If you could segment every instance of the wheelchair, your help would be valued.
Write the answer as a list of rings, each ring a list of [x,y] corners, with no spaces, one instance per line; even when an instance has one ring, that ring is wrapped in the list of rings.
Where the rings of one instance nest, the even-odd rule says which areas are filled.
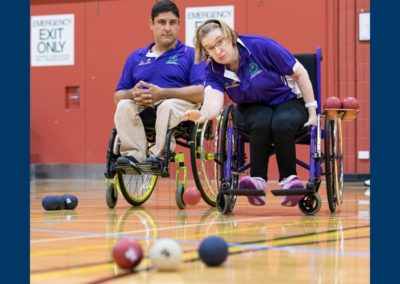
[[[176,187],[175,198],[178,209],[184,209],[186,205],[183,200],[183,194],[186,189],[187,177],[187,168],[185,165],[185,154],[172,152],[170,150],[171,139],[174,137],[177,145],[190,149],[190,158],[193,176],[195,183],[201,194],[202,199],[209,205],[215,207],[217,191],[214,182],[214,129],[215,121],[211,120],[201,124],[196,124],[190,121],[181,122],[178,126],[168,130],[166,140],[164,151],[164,161],[161,169],[143,168],[135,169],[132,167],[121,167],[116,164],[117,157],[120,157],[120,142],[116,128],[112,129],[109,139],[104,173],[106,180],[106,203],[109,208],[115,208],[118,198],[118,192],[121,193],[126,201],[133,206],[139,206],[145,203],[150,197],[154,190],[159,177],[169,177],[169,162],[177,162],[178,166],[176,172]],[[153,108],[147,108],[139,114],[143,122],[149,147],[155,142],[155,130],[156,110]]]
[[[296,137],[296,144],[309,145],[309,162],[307,163],[296,158],[296,165],[300,166],[309,171],[309,178],[305,188],[299,189],[277,189],[271,191],[274,196],[299,195],[305,196],[298,203],[299,209],[306,215],[314,215],[320,210],[322,201],[318,192],[321,182],[321,177],[325,175],[327,192],[327,196],[330,212],[334,213],[343,200],[343,168],[342,121],[354,120],[359,110],[349,110],[337,109],[321,111],[321,64],[322,58],[321,49],[317,48],[316,53],[298,54],[294,56],[308,71],[318,105],[317,111],[318,121],[317,126],[305,127]],[[219,211],[224,214],[230,213],[233,209],[238,196],[265,196],[264,192],[257,190],[238,190],[239,175],[245,175],[250,166],[245,153],[245,145],[249,140],[249,134],[240,129],[234,122],[234,104],[229,104],[218,117],[215,138],[215,176],[219,179],[216,205]]]

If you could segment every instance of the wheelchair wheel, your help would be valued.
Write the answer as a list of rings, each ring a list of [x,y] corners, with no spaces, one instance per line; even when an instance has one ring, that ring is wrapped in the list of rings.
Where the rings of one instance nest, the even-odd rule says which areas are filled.
[[[326,179],[327,195],[329,207],[331,212],[333,213],[336,211],[336,207],[342,203],[343,199],[343,155],[342,142],[341,119],[336,119],[334,120],[325,120],[325,169]]]
[[[117,176],[115,178],[115,182],[117,186],[127,202],[134,206],[138,206],[141,205],[148,200],[152,193],[155,187],[158,177],[154,175],[149,174],[145,174],[135,175],[124,174],[120,172],[117,172]]]
[[[116,188],[115,186],[114,188],[114,183],[110,183],[107,187],[106,192],[106,201],[107,205],[110,209],[114,208],[117,202],[118,196],[118,192]]]
[[[320,197],[318,193],[314,193],[305,196],[298,202],[298,206],[301,211],[306,215],[312,215],[316,214],[320,210],[322,202]]]
[[[224,194],[218,193],[217,198],[217,209],[223,214],[227,214],[231,213],[234,206],[235,200],[236,202],[236,196],[234,200],[232,197],[234,197],[229,195],[230,194]]]
[[[234,134],[231,141],[232,144],[230,150],[228,146],[228,128],[233,126],[233,121],[231,113],[233,110],[233,105],[228,105],[226,109],[223,112],[220,119],[219,126],[220,130],[218,134],[217,142],[215,144],[216,149],[218,149],[217,154],[216,169],[216,173],[219,174],[221,182],[220,185],[220,189],[228,190],[237,189],[238,185],[239,177],[237,171],[239,164],[239,157],[237,157],[237,141],[235,133]],[[238,196],[232,195],[221,195],[220,193],[221,204],[225,204],[224,207],[230,206],[223,211],[219,210],[224,213],[228,213],[232,211],[235,205]],[[227,165],[228,161],[227,160],[229,150],[231,151],[231,158],[230,165]],[[229,177],[225,169],[229,167],[230,171]]]
[[[218,176],[215,175],[215,169],[216,165],[214,161],[214,131],[216,128],[216,119],[206,121],[201,125],[195,124],[192,134],[192,141],[194,141],[191,145],[190,149],[191,153],[191,162],[194,179],[197,187],[201,193],[202,199],[209,205],[215,207],[216,205],[216,197],[219,188],[218,183]]]
[[[114,167],[117,159],[120,155],[119,154],[119,148],[120,146],[118,137],[117,132],[115,128],[113,128],[111,134],[109,138],[108,149],[107,147],[106,166],[104,172],[105,177],[108,181],[108,179],[113,179],[115,175],[115,172]]]
[[[184,186],[183,184],[177,184],[175,194],[177,207],[180,209],[185,209],[186,206],[183,200]]]

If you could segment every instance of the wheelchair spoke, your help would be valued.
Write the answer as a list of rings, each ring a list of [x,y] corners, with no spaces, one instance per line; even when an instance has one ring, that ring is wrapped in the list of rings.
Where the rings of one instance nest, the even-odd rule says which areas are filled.
[[[234,126],[234,122],[232,117],[232,113],[234,108],[233,105],[228,105],[221,116],[220,130],[218,134],[219,143],[216,147],[216,151],[218,154],[221,164],[217,164],[219,171],[219,175],[221,182],[219,189],[230,190],[237,189],[239,177],[237,171],[239,164],[239,160],[237,157],[238,153],[237,130]],[[226,214],[231,212],[235,205],[237,199],[237,195],[226,195],[219,192],[217,200],[217,206],[220,212]]]
[[[330,210],[332,213],[336,211],[336,206],[341,204],[343,200],[343,157],[342,138],[341,121],[339,117],[334,119],[325,121],[325,168],[328,202]]]
[[[203,175],[204,180],[207,185],[207,189],[209,193],[213,198],[214,202],[218,191],[217,179],[214,173],[214,152],[213,154],[214,146],[214,137],[212,134],[212,129],[215,128],[213,124],[216,124],[215,120],[208,121],[203,127],[201,135],[200,142],[201,165],[204,176]]]
[[[334,130],[335,143],[334,150],[335,156],[334,154],[335,166],[335,179],[336,185],[335,183],[336,197],[337,203],[338,205],[342,204],[343,198],[343,175],[344,171],[343,164],[343,157],[342,138],[342,134],[341,119],[337,118],[335,125],[336,126]]]
[[[135,206],[140,205],[147,201],[154,189],[157,180],[157,176],[153,175],[146,174],[134,175],[130,175],[118,173],[118,185],[120,190],[127,202]]]
[[[216,119],[206,121],[201,125],[196,125],[193,138],[194,142],[191,146],[191,161],[193,173],[196,184],[202,195],[203,200],[208,204],[215,207],[216,201],[216,197],[218,190],[217,181],[215,177],[214,166],[215,168],[214,155],[214,139],[213,132],[216,126]]]

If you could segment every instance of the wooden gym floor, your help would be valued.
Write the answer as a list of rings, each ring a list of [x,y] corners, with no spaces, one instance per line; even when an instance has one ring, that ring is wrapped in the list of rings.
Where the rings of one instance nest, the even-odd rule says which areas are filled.
[[[176,207],[174,179],[159,179],[154,193],[142,207],[131,207],[120,194],[117,206],[109,210],[105,201],[105,185],[103,180],[35,180],[31,182],[31,249],[30,253],[31,273],[31,283],[66,283],[70,284],[85,283],[238,283],[352,283],[369,283],[370,273],[370,203],[362,183],[345,183],[344,202],[335,215],[330,215],[326,198],[325,183],[321,185],[320,192],[323,202],[321,210],[315,216],[307,217],[296,207],[290,208],[280,207],[280,197],[274,197],[267,189],[267,205],[260,208],[247,204],[247,197],[239,197],[232,215],[222,216],[216,208],[211,208],[202,201],[196,206],[180,210]],[[152,268],[147,255],[155,238],[176,238],[184,252],[184,264],[179,272],[158,272]],[[116,240],[127,236],[137,238],[143,246],[145,257],[134,273],[120,269],[112,262],[111,251]],[[216,268],[206,267],[197,257],[196,251],[201,240],[208,235],[222,236],[230,244],[228,260],[221,266]],[[74,194],[80,199],[76,210],[45,211],[41,206],[41,200],[46,195],[61,195],[66,193]],[[275,182],[269,182],[268,189],[280,188]]]

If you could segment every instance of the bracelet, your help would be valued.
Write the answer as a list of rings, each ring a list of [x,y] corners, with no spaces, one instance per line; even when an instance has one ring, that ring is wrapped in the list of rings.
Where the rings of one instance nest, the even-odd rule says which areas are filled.
[[[313,107],[317,108],[318,106],[317,102],[315,99],[314,101],[310,101],[312,102],[305,103],[305,107],[308,108]]]

